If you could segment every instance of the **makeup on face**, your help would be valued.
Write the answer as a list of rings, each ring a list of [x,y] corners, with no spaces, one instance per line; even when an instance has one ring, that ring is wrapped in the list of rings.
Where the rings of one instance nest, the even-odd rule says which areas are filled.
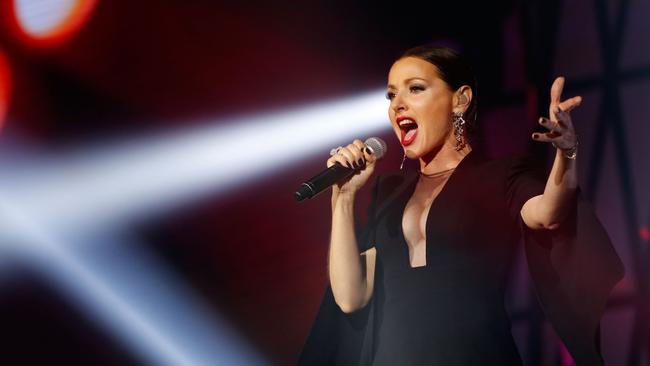
[[[391,102],[389,109],[389,116],[397,136],[407,155],[411,158],[415,158],[427,153],[444,142],[449,131],[447,124],[451,114],[451,103],[453,94],[444,81],[440,78],[436,67],[424,60],[409,57],[397,61],[390,70],[388,87],[386,96]]]

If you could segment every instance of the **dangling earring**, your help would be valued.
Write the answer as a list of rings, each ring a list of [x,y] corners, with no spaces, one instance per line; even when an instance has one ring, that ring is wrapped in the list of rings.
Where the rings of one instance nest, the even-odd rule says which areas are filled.
[[[403,168],[404,163],[406,159],[406,155],[405,152],[402,160],[402,161],[400,165],[400,170],[404,169]]]
[[[452,118],[453,122],[454,132],[457,143],[456,146],[456,150],[461,150],[465,144],[463,136],[465,121],[463,117],[463,112],[453,112]]]

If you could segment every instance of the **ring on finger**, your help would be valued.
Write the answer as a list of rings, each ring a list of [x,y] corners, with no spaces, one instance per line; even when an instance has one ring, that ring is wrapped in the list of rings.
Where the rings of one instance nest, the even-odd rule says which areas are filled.
[[[334,148],[330,150],[330,156],[333,156],[337,154],[340,150],[341,148],[342,150],[342,146],[341,146]]]

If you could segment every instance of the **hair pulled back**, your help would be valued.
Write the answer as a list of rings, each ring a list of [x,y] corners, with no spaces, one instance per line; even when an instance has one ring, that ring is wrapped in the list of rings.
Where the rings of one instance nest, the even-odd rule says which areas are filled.
[[[407,57],[415,57],[433,64],[438,70],[439,76],[449,87],[454,92],[464,85],[469,86],[472,90],[472,98],[470,104],[466,110],[464,118],[466,122],[465,128],[471,141],[476,135],[477,129],[477,82],[472,69],[469,63],[461,54],[450,48],[437,46],[423,45],[409,49],[402,54],[399,59]]]

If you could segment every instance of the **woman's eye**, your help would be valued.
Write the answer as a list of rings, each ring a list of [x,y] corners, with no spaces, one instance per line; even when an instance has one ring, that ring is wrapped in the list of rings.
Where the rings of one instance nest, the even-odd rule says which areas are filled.
[[[387,92],[386,95],[386,99],[391,100],[395,97],[395,93],[393,92]]]
[[[413,92],[417,92],[425,90],[425,87],[420,85],[414,85],[410,87],[410,91]]]

